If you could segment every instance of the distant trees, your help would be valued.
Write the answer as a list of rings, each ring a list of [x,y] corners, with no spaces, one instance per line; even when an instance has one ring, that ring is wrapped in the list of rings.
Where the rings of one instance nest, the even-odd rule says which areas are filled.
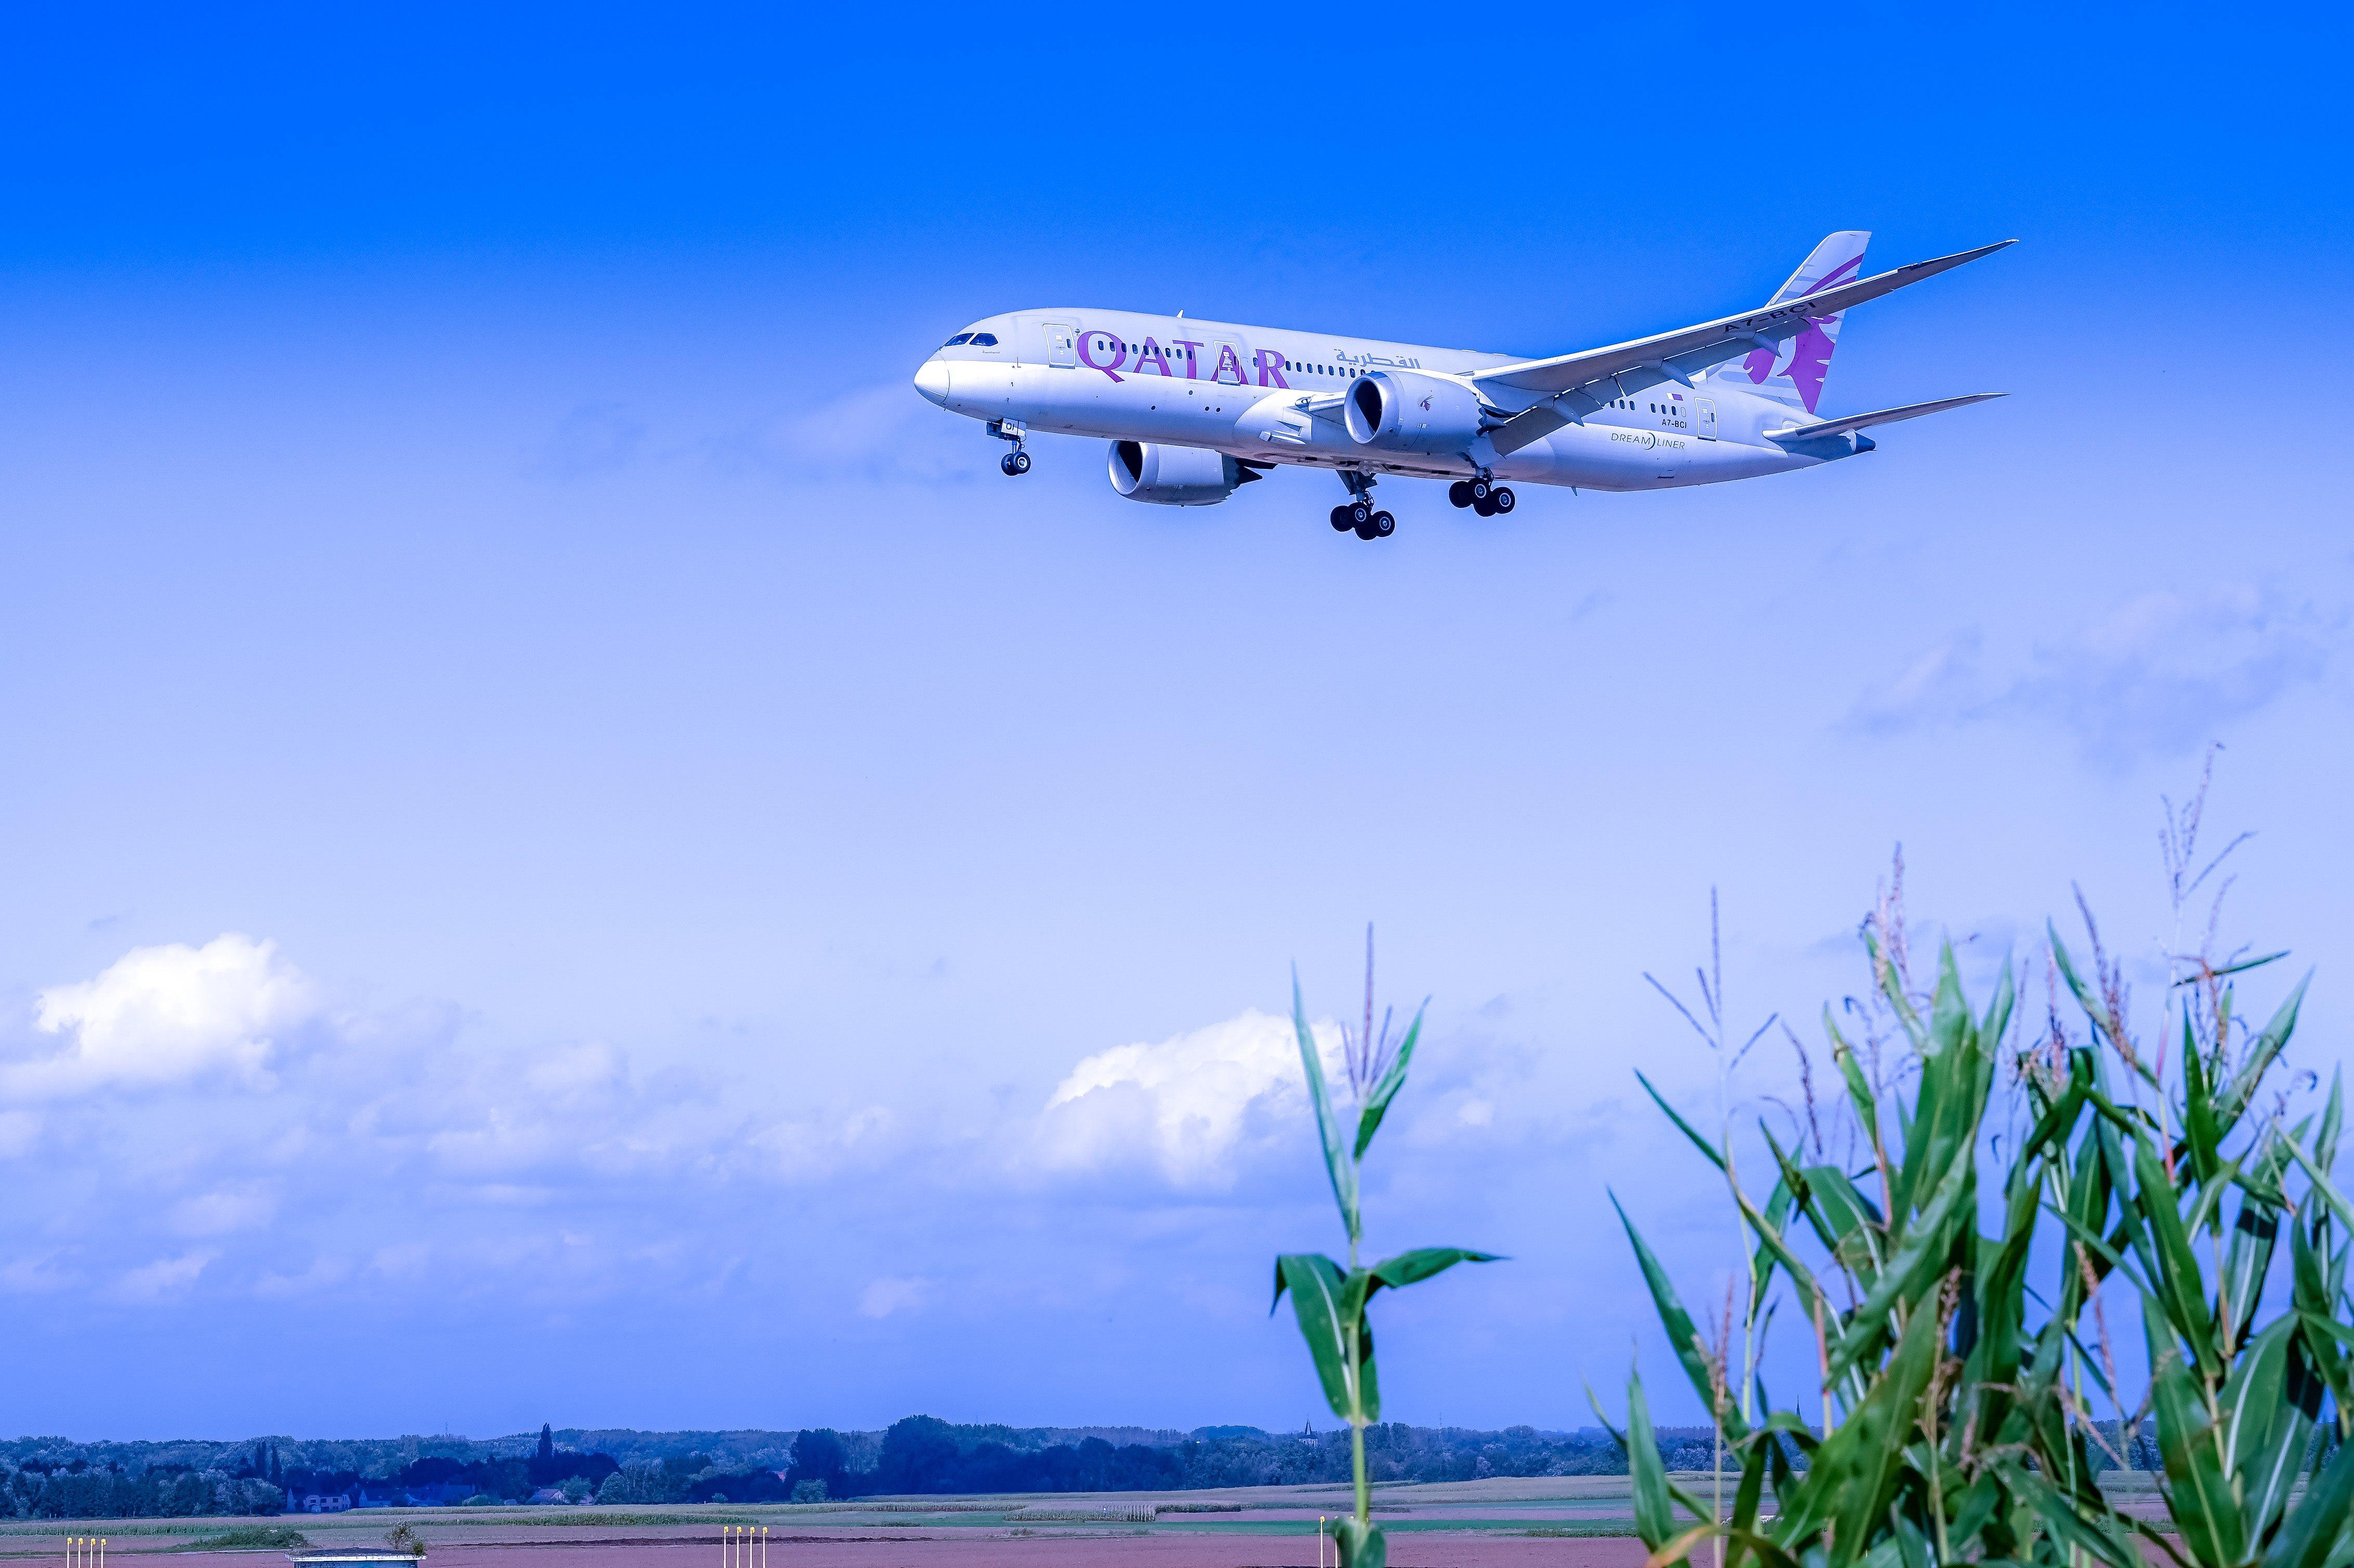
[[[516,1502],[550,1485],[577,1499],[642,1507],[705,1502],[722,1495],[736,1502],[823,1501],[897,1493],[1173,1489],[1346,1481],[1352,1472],[1346,1431],[1269,1433],[1251,1427],[1204,1428],[1186,1441],[1112,1443],[1094,1435],[954,1424],[919,1414],[876,1434],[819,1428],[773,1436],[773,1445],[749,1462],[741,1438],[620,1464],[612,1455],[561,1447],[551,1429],[514,1442],[504,1456],[451,1439],[448,1452],[419,1452],[423,1439],[377,1445],[253,1443],[223,1446],[69,1444],[54,1439],[0,1440],[0,1519],[110,1518],[272,1514],[313,1493],[373,1503],[454,1503],[475,1497]],[[1626,1456],[1599,1430],[1544,1433],[1525,1425],[1490,1431],[1377,1424],[1365,1429],[1367,1476],[1377,1482],[1626,1473]],[[1708,1428],[1659,1428],[1656,1444],[1668,1468],[1707,1468]],[[2154,1431],[2102,1424],[2105,1442],[2137,1469],[2158,1466]],[[654,1435],[629,1434],[638,1455],[655,1447]],[[370,1468],[350,1462],[381,1454]]]
[[[197,1472],[162,1467],[138,1473],[112,1467],[95,1467],[80,1463],[55,1468],[0,1467],[0,1518],[50,1519],[273,1515],[282,1510],[283,1491],[259,1477],[238,1477],[218,1469]]]

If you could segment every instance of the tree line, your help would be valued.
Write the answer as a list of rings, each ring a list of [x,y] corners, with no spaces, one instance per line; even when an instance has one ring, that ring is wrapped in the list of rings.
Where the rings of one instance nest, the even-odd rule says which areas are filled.
[[[572,1502],[618,1505],[843,1500],[879,1496],[1172,1490],[1347,1481],[1352,1470],[1346,1430],[1271,1433],[1251,1426],[1220,1426],[1118,1444],[1089,1430],[954,1424],[917,1414],[877,1433],[814,1428],[793,1433],[629,1435],[628,1457],[564,1446],[547,1426],[528,1447],[441,1439],[428,1452],[414,1438],[383,1443],[372,1465],[355,1444],[304,1444],[264,1438],[238,1445],[76,1444],[50,1438],[0,1443],[0,1518],[156,1518],[274,1515],[311,1495],[350,1497],[359,1507],[517,1503],[552,1487]],[[1367,1474],[1380,1482],[1626,1474],[1628,1456],[1610,1434],[1598,1429],[1547,1433],[1524,1425],[1494,1431],[1391,1423],[1367,1428]],[[1667,1469],[1708,1469],[1712,1436],[1707,1427],[1659,1427],[1654,1436]],[[2137,1468],[2158,1467],[2154,1434],[2113,1429],[2106,1445]]]

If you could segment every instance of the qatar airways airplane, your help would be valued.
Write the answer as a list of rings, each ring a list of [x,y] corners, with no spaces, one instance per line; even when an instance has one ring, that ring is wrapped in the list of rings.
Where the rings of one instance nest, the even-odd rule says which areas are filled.
[[[1109,479],[1120,496],[1180,506],[1216,503],[1279,464],[1334,470],[1350,495],[1330,514],[1333,527],[1368,540],[1391,535],[1395,518],[1372,501],[1373,486],[1384,476],[1449,480],[1449,501],[1488,517],[1514,509],[1513,482],[1625,492],[1700,484],[1804,469],[1875,449],[1866,429],[2002,396],[1979,393],[1832,418],[1817,411],[1845,311],[2003,248],[2009,240],[1861,278],[1867,232],[1844,231],[1829,236],[1760,310],[1615,345],[1536,359],[1127,312],[1070,308],[1025,311],[989,317],[953,335],[915,375],[916,388],[944,409],[986,421],[990,434],[1012,444],[999,465],[1010,476],[1030,470],[1026,437],[1043,432],[1110,438]]]

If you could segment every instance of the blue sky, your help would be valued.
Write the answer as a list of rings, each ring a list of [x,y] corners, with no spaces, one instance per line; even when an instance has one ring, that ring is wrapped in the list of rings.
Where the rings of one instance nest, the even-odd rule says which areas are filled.
[[[2347,136],[2329,75],[2343,24],[2293,7],[2255,28],[2179,6],[1838,16],[1679,5],[1472,16],[1400,7],[1250,16],[1180,7],[793,11],[63,13],[28,24],[0,69],[1,734],[0,1314],[20,1355],[0,1428],[90,1436],[882,1423],[909,1412],[1022,1422],[1297,1423],[1318,1407],[1292,1330],[1264,1316],[1270,1254],[1337,1240],[1273,1015],[1295,960],[1320,1014],[1346,1007],[1371,917],[1389,995],[1434,1000],[1418,1075],[1378,1153],[1373,1244],[1483,1244],[1515,1260],[1386,1303],[1388,1411],[1405,1421],[1572,1425],[1653,1332],[1602,1190],[1611,1181],[1705,1299],[1721,1222],[1628,1070],[1699,1103],[1708,1060],[1640,977],[1689,971],[1720,887],[1735,1014],[1804,1019],[1861,981],[1852,930],[1902,840],[1916,917],[1967,938],[1975,974],[2084,889],[2148,983],[2168,926],[2153,833],[2221,742],[2211,830],[2252,828],[2224,927],[2321,964],[2299,1062],[2326,1070],[2344,1039],[2349,616]],[[1803,475],[1649,497],[1527,491],[1512,517],[1481,522],[1416,492],[1378,547],[1331,535],[1330,477],[1283,473],[1215,509],[1168,513],[1119,501],[1096,444],[1041,438],[1028,478],[906,382],[932,344],[997,310],[1089,302],[1538,354],[1619,339],[1762,301],[1825,231],[1870,228],[1875,268],[2017,235],[2020,247],[1850,318],[1825,411],[1999,389],[2009,400],[1893,429],[1872,458]],[[1761,1045],[1740,1092],[1786,1093],[1793,1058]]]

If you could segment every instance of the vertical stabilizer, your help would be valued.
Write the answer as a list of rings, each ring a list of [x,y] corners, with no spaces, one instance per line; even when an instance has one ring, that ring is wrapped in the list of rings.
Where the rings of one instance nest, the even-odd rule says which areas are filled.
[[[1766,395],[1815,413],[1845,313],[1840,313],[1809,320],[1778,355],[1760,349],[1724,373],[1744,376]],[[1779,304],[1854,281],[1861,276],[1869,231],[1840,231],[1822,240],[1767,303]]]

